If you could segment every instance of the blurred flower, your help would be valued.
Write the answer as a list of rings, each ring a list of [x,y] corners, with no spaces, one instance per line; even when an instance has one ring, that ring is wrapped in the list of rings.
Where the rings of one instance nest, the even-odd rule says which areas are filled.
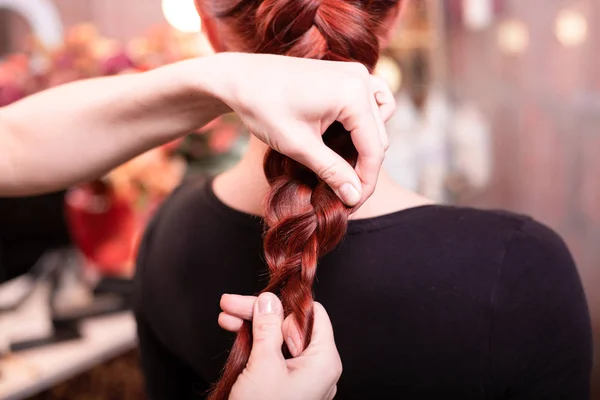
[[[213,133],[211,135],[209,141],[209,147],[213,152],[217,154],[221,154],[225,153],[230,150],[238,136],[239,136],[236,127],[230,125],[226,125],[221,127]]]
[[[15,84],[7,83],[3,85],[0,84],[0,107],[2,107],[17,101],[26,96],[26,94],[23,88]]]
[[[124,71],[131,70],[134,66],[133,62],[125,52],[121,51],[105,60],[101,65],[100,70],[101,75],[107,76],[111,75],[115,75],[120,73]]]

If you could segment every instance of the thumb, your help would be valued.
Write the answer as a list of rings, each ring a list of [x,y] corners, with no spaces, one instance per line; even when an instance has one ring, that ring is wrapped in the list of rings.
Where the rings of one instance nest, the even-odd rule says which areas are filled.
[[[271,293],[263,293],[258,298],[254,306],[253,321],[253,342],[250,360],[253,364],[269,363],[275,359],[279,359],[283,360],[283,355],[281,349],[283,342],[282,330],[283,316],[283,307],[278,297]]]
[[[315,302],[314,305],[314,324],[311,343],[327,343],[328,346],[335,346],[335,342],[333,328],[331,321],[327,312],[321,303]]]
[[[314,351],[316,347],[324,347],[330,350],[336,350],[332,323],[324,307],[319,302],[314,302],[314,322],[310,345],[306,350]],[[284,321],[282,331],[291,354],[295,357],[299,356],[305,349],[303,349],[304,338],[296,322],[293,314],[290,314]]]
[[[327,312],[321,304],[315,302],[314,307],[314,325],[311,342],[303,354],[307,357],[316,357],[325,362],[320,365],[324,368],[319,374],[324,378],[328,378],[334,383],[338,381],[342,372],[342,365],[339,353],[336,346],[332,324]]]
[[[342,157],[326,145],[319,139],[303,148],[299,153],[295,155],[294,159],[314,171],[327,185],[331,187],[338,197],[347,205],[351,207],[356,206],[360,201],[362,197],[362,184],[360,179],[354,168]]]

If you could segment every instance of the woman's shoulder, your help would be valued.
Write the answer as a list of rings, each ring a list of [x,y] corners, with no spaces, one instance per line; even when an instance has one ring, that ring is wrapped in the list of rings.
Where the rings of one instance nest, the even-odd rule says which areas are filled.
[[[559,268],[574,269],[574,263],[568,248],[561,236],[553,229],[529,216],[503,210],[487,210],[465,207],[438,205],[429,205],[387,216],[376,223],[365,223],[361,226],[353,227],[353,231],[367,231],[374,228],[392,228],[396,231],[387,233],[396,237],[417,237],[425,240],[429,249],[435,249],[437,253],[444,254],[454,259],[468,257],[469,262],[493,263],[505,269],[542,268],[540,269]]]
[[[552,244],[558,244],[561,240],[557,233],[552,229],[529,216],[504,210],[492,210],[446,205],[435,205],[430,204],[406,209],[389,214],[373,218],[361,220],[354,220],[350,222],[350,232],[355,233],[362,233],[391,228],[416,232],[421,236],[428,235],[433,238],[445,238],[450,241],[457,240],[468,241],[477,243],[486,240],[499,241],[508,243],[513,236],[519,233],[541,243]]]
[[[183,273],[191,266],[196,265],[201,260],[217,259],[216,251],[231,251],[233,243],[260,240],[262,231],[262,220],[257,217],[244,214],[229,208],[218,200],[212,189],[212,178],[197,178],[186,182],[176,189],[164,202],[147,225],[138,250],[137,261],[138,274],[170,268],[172,274],[179,267]]]
[[[534,241],[554,246],[562,241],[558,233],[548,226],[530,216],[500,209],[482,209],[466,207],[443,205],[432,205],[416,208],[415,217],[426,224],[436,225],[440,227],[446,226],[456,232],[482,234],[486,232],[492,235],[497,235],[501,233],[514,235],[519,234],[525,236]]]
[[[521,255],[526,255],[531,252],[545,254],[551,253],[555,255],[561,254],[565,256],[569,252],[565,241],[554,229],[530,216],[503,210],[486,210],[464,207],[441,207],[439,213],[447,215],[448,219],[456,221],[457,225],[471,230],[473,234],[485,236],[490,235],[494,236],[503,235],[509,239],[506,243],[506,256],[510,256],[510,252],[517,248],[521,250]]]
[[[262,230],[262,219],[258,216],[245,213],[234,209],[228,206],[219,199],[215,193],[213,187],[214,177],[199,177],[187,181],[175,190],[166,200],[160,208],[149,225],[148,229],[158,229],[158,225],[165,230],[168,226],[181,231],[185,226],[188,230],[197,231],[202,231],[218,226],[224,229],[237,229],[241,227],[249,228],[253,231],[257,229]]]
[[[487,210],[465,207],[438,206],[434,213],[441,224],[454,225],[452,229],[474,241],[478,239],[501,239],[505,247],[504,258],[520,258],[533,257],[540,258],[544,255],[560,256],[564,260],[572,258],[564,240],[554,229],[530,216],[504,210]]]
[[[570,292],[569,298],[573,296],[583,298],[583,289],[576,264],[565,241],[555,230],[543,223],[529,216],[501,210],[485,210],[462,207],[435,206],[430,212],[431,231],[437,226],[438,230],[444,231],[450,244],[448,252],[458,253],[462,251],[469,254],[469,260],[487,264],[493,257],[497,270],[495,297],[497,304],[502,304],[503,300],[520,296],[527,298],[535,295],[544,296]]]

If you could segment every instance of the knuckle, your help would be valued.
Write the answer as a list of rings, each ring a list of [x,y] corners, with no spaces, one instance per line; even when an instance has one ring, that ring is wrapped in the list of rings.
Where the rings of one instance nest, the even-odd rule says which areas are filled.
[[[369,92],[368,87],[362,79],[352,79],[345,82],[345,87],[348,93],[346,94],[349,96],[362,96],[358,98],[362,98],[365,94]]]
[[[369,72],[367,68],[364,64],[356,62],[351,62],[350,64],[349,62],[349,66],[353,71],[353,72],[365,79],[370,76]]]
[[[397,103],[396,99],[392,94],[390,97],[389,95],[389,99],[388,103],[391,110],[395,110],[397,107]]]
[[[339,172],[339,168],[337,164],[333,163],[323,167],[316,171],[318,176],[325,181],[328,182],[335,178],[338,174]]]
[[[343,367],[341,361],[339,361],[333,365],[332,366],[331,371],[333,379],[337,382],[340,378],[342,375],[343,371]]]
[[[254,334],[258,340],[263,340],[272,336],[281,327],[274,321],[262,321],[258,322],[254,322]]]
[[[321,375],[329,381],[333,382],[337,382],[340,378],[342,374],[343,370],[341,359],[336,351],[326,358],[323,358],[317,367]]]
[[[380,138],[377,139],[380,139],[376,145],[371,149],[369,155],[364,157],[363,159],[366,165],[373,169],[380,168],[384,160],[385,156],[385,147]]]
[[[289,136],[284,138],[284,140],[279,140],[273,143],[273,149],[280,153],[288,156],[292,158],[295,158],[302,154],[306,151],[308,151],[308,148],[301,138],[293,136]]]
[[[341,361],[341,358],[337,354],[335,365],[334,363],[334,368],[333,368],[335,373],[339,380],[343,372],[343,365]]]

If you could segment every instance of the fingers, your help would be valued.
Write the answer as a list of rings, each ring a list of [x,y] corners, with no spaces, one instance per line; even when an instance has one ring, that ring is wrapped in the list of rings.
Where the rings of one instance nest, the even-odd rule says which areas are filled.
[[[223,312],[219,314],[218,321],[219,325],[224,329],[231,332],[237,332],[241,329],[244,320],[252,320],[252,316],[254,307],[257,297],[253,296],[247,296],[224,294],[221,299],[220,305]],[[304,340],[293,316],[294,315],[290,315],[283,321],[282,330],[283,337],[292,356],[296,357],[302,352]]]
[[[329,393],[326,398],[328,400],[332,400],[334,399],[337,392],[337,385],[334,385],[331,389]]]
[[[221,298],[220,302],[220,306],[223,311],[228,314],[232,316],[237,317],[244,320],[252,320],[253,311],[256,300],[256,296],[244,296],[240,295],[224,294]]]
[[[242,326],[244,320],[252,320],[254,305],[256,301],[256,296],[246,296],[225,294],[221,297],[220,306],[223,312],[219,314],[218,321],[219,326],[224,329],[231,332],[238,332]]]
[[[317,345],[335,348],[335,344],[332,325],[328,315],[323,306],[319,303],[315,301],[314,306],[315,317],[311,341],[310,348]],[[282,331],[284,339],[292,356],[297,357],[304,351],[303,347],[304,339],[300,330],[293,316],[289,315],[283,322]]]
[[[376,186],[381,166],[384,159],[384,147],[379,132],[378,123],[375,118],[374,113],[369,113],[369,116],[363,116],[363,121],[356,123],[353,128],[345,128],[351,132],[351,136],[358,153],[357,163],[355,169],[356,173],[361,181],[362,187],[361,199],[359,203],[361,206],[373,193]]]
[[[330,319],[324,307],[320,303],[316,302],[314,304],[314,324],[311,342],[309,348],[315,343],[323,343],[332,344],[335,348],[335,343],[333,329]]]
[[[387,83],[382,79],[375,76],[371,76],[371,86],[373,91],[372,102],[372,109],[379,128],[379,132],[380,138],[385,150],[389,149],[389,141],[385,126],[386,117],[387,115],[384,116],[382,109],[388,113],[390,113],[390,102],[395,103],[395,101]],[[393,115],[393,110],[391,112]]]
[[[371,80],[372,86],[375,93],[375,99],[379,108],[383,121],[387,122],[391,118],[395,112],[396,108],[396,100],[389,86],[385,80],[379,77],[373,76],[372,75]]]
[[[320,303],[314,302],[314,313],[315,311],[313,331],[311,341],[304,354],[308,356],[319,356],[326,360],[326,371],[336,383],[342,374],[342,363],[336,345],[331,321],[324,307]]]
[[[355,170],[362,184],[362,194],[359,206],[371,196],[375,189],[380,169],[384,158],[385,148],[382,138],[385,134],[385,130],[381,116],[374,98],[373,90],[368,75],[366,80],[349,88],[350,92],[346,96],[350,100],[342,109],[338,119],[351,134],[352,140],[358,152],[358,158]]]
[[[252,320],[254,310],[257,297],[253,296],[244,296],[240,295],[224,294],[221,299],[220,304],[223,311],[219,316],[218,321],[219,325],[224,329],[233,332],[237,332],[241,327],[244,320]],[[283,322],[281,326],[282,336],[286,343],[291,354],[296,358],[303,350],[304,339],[295,321],[293,315],[289,315]],[[312,338],[313,342],[323,341],[329,343],[334,341],[333,334],[333,330],[327,313],[321,304],[316,302],[314,303],[315,313],[315,320]]]
[[[302,152],[294,155],[294,159],[303,164],[312,170],[324,181],[329,185],[340,199],[347,205],[351,207],[358,205],[362,198],[362,184],[361,180],[351,165],[338,154],[330,148],[325,145],[320,138],[316,138],[312,143],[306,145]]]
[[[252,349],[249,361],[254,364],[271,363],[275,360],[279,361],[283,360],[283,355],[281,351],[281,347],[283,343],[282,327],[283,319],[283,308],[279,299],[273,293],[263,293],[258,298],[254,305],[253,320],[253,342]]]
[[[371,100],[372,109],[376,122],[378,126],[378,131],[382,146],[385,152],[389,147],[389,141],[385,126],[384,120],[379,109],[379,106],[376,99],[376,95],[374,95]]]
[[[290,352],[293,357],[296,357],[300,355],[304,349],[304,340],[299,328],[293,315],[289,315],[284,321],[282,328],[283,337]]]
[[[314,303],[314,321],[312,337],[309,345],[306,350],[296,357],[287,361],[292,369],[297,368],[300,363],[306,363],[310,359],[311,369],[312,373],[321,381],[330,384],[329,398],[334,398],[336,391],[335,384],[337,383],[342,373],[342,365],[340,357],[335,344],[333,329],[330,319],[322,305],[318,303]],[[287,329],[284,325],[284,333]]]
[[[243,325],[244,320],[240,318],[231,315],[224,312],[219,314],[218,321],[219,326],[224,329],[231,332],[238,332]]]

